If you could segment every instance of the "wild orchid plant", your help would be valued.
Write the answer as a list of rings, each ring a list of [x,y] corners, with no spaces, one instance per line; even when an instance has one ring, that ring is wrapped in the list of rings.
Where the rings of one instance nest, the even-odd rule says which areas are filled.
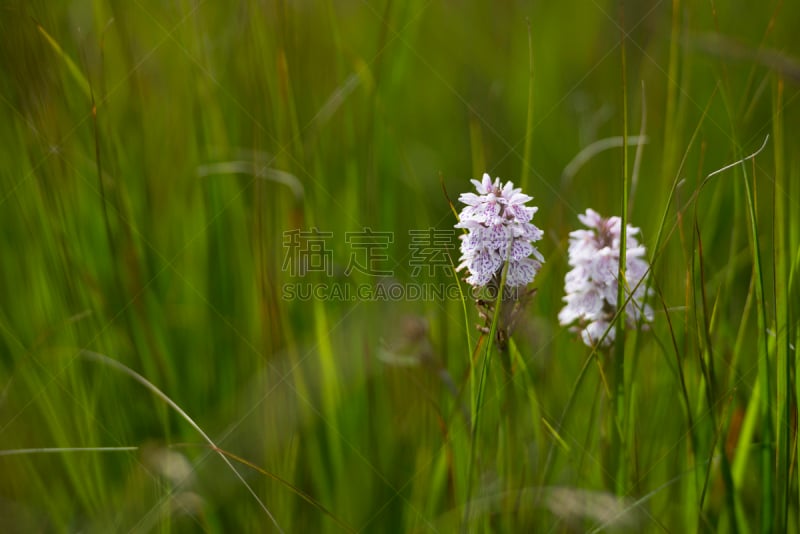
[[[533,243],[540,240],[544,233],[530,222],[538,208],[525,205],[533,198],[524,194],[509,181],[502,185],[498,177],[493,182],[489,174],[484,174],[481,181],[472,180],[478,193],[463,193],[458,199],[465,205],[455,227],[467,230],[461,237],[461,258],[457,270],[467,269],[470,273],[466,280],[480,296],[476,302],[484,322],[478,329],[491,336],[494,328],[494,340],[490,337],[486,345],[484,361],[473,409],[474,416],[472,427],[473,437],[470,455],[469,490],[471,486],[479,424],[479,418],[492,343],[500,350],[506,371],[511,370],[507,349],[508,337],[515,321],[533,294],[524,288],[534,280],[544,259]],[[469,518],[469,491],[463,517]]]
[[[583,342],[588,346],[610,346],[615,340],[615,329],[609,327],[618,307],[618,280],[621,234],[621,221],[619,217],[604,218],[591,209],[587,209],[585,214],[578,215],[579,220],[588,228],[571,232],[569,242],[569,264],[572,268],[565,276],[565,305],[559,314],[559,322],[563,325],[569,325],[573,331],[579,331]],[[644,258],[646,251],[636,238],[640,229],[627,224],[626,241],[626,259],[624,288],[627,302],[625,310],[626,326],[630,328],[641,322],[650,323],[653,319],[653,309],[645,302],[649,292],[644,278],[650,268]]]
[[[534,244],[542,238],[543,232],[530,221],[539,208],[525,205],[532,199],[509,181],[502,185],[498,177],[494,181],[485,173],[481,181],[472,180],[478,194],[469,192],[460,195],[459,201],[465,205],[455,227],[468,230],[461,237],[461,258],[457,270],[468,269],[467,283],[479,292],[484,291],[493,299],[502,288],[502,301],[497,333],[498,348],[504,349],[516,319],[533,294],[524,288],[533,281],[545,260]],[[591,208],[577,217],[587,228],[571,232],[569,242],[569,264],[572,268],[565,276],[565,305],[559,314],[559,322],[577,332],[587,346],[610,346],[615,340],[615,329],[609,328],[617,310],[618,278],[621,236],[621,218],[614,216],[605,219]],[[650,267],[645,259],[646,249],[637,239],[640,229],[627,224],[626,245],[626,262],[624,288],[626,296],[626,327],[632,328],[641,323],[647,324],[653,321],[653,309],[645,302],[650,292],[644,279]],[[485,324],[478,327],[488,334],[493,301],[479,297],[477,303]],[[501,274],[507,260],[508,266],[504,285]]]
[[[468,230],[461,237],[461,258],[457,270],[467,269],[470,273],[465,281],[478,290],[488,290],[489,296],[496,296],[502,291],[501,309],[497,332],[498,347],[504,348],[515,319],[533,293],[523,289],[534,280],[545,259],[533,243],[541,239],[544,232],[530,222],[538,208],[525,205],[533,198],[524,194],[509,181],[502,185],[498,177],[493,182],[489,174],[484,174],[481,181],[472,180],[478,193],[463,193],[458,200],[465,205],[459,216],[459,221],[454,227]],[[486,324],[480,327],[483,332],[489,333],[491,302],[479,298],[477,302]],[[503,269],[507,260],[508,266],[504,283],[502,277]]]

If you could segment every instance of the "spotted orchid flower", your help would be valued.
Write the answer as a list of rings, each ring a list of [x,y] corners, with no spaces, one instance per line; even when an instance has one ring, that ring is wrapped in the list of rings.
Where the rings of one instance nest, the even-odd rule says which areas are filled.
[[[604,218],[591,209],[587,209],[585,214],[578,215],[579,220],[588,228],[570,232],[568,255],[571,269],[565,276],[565,305],[559,314],[559,322],[579,332],[584,343],[588,346],[596,346],[605,331],[609,330],[607,336],[603,339],[602,346],[610,346],[615,338],[615,328],[608,329],[617,309],[619,259],[620,253],[621,219],[617,217]],[[646,253],[645,247],[639,243],[636,237],[640,232],[638,228],[628,225],[626,235],[626,262],[624,287],[627,302],[626,309],[626,327],[633,327],[640,322],[649,323],[653,321],[653,310],[645,301],[649,295],[646,282],[642,280],[648,273],[649,265],[644,257]]]
[[[499,279],[505,260],[509,261],[506,283],[508,287],[520,287],[531,283],[545,259],[532,243],[541,240],[543,232],[530,222],[538,208],[525,205],[533,198],[524,194],[509,181],[502,185],[498,177],[493,182],[488,174],[484,174],[481,181],[472,180],[478,193],[463,193],[458,200],[465,205],[459,216],[459,221],[454,227],[466,229],[467,233],[461,236],[461,256],[458,270],[466,268],[470,274],[466,280],[471,286],[482,287],[490,283],[495,277]]]

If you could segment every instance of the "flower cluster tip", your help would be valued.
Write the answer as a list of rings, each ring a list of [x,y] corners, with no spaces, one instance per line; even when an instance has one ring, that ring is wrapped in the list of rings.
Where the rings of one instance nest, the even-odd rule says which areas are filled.
[[[585,213],[577,216],[586,228],[570,232],[568,255],[571,269],[565,276],[565,305],[559,314],[559,322],[580,332],[582,339],[587,346],[597,345],[601,340],[603,346],[610,346],[615,338],[615,328],[608,328],[617,310],[618,284],[621,238],[621,220],[618,216],[604,218],[592,209],[587,209]],[[646,250],[636,237],[640,233],[640,229],[627,224],[625,270],[626,326],[633,327],[639,322],[650,323],[653,319],[653,311],[645,301],[651,291],[644,279],[648,274],[649,266],[645,258]],[[602,338],[607,329],[609,334]]]
[[[489,174],[484,174],[481,181],[472,180],[478,193],[463,193],[458,200],[465,205],[459,216],[458,228],[466,229],[467,233],[461,236],[461,256],[458,270],[466,268],[470,274],[465,281],[476,287],[485,286],[500,274],[505,261],[509,262],[505,285],[511,287],[520,287],[531,283],[545,260],[533,243],[541,239],[544,232],[530,222],[538,208],[525,205],[533,198],[525,194],[510,181],[502,185],[498,177],[493,182]]]

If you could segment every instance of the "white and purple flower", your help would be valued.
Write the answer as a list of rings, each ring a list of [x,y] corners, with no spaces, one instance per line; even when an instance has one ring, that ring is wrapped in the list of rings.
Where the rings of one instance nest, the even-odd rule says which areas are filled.
[[[484,174],[481,181],[471,179],[478,193],[463,193],[458,200],[465,205],[459,216],[459,223],[454,227],[467,229],[468,233],[462,235],[460,264],[456,270],[467,268],[470,274],[465,281],[476,287],[486,286],[495,276],[499,276],[507,257],[509,262],[505,285],[512,287],[524,286],[532,282],[544,261],[543,257],[532,243],[542,238],[543,232],[530,222],[538,208],[524,205],[533,198],[524,194],[509,181],[502,185],[498,177],[493,183],[489,174]]]
[[[615,337],[615,328],[609,329],[610,322],[617,311],[618,281],[621,228],[621,221],[619,217],[604,218],[590,208],[577,218],[588,228],[571,232],[569,242],[569,264],[572,268],[565,276],[565,305],[559,314],[559,322],[563,325],[570,325],[574,331],[580,331],[582,339],[587,346],[597,345],[606,329],[609,334],[603,339],[602,346],[611,346]],[[626,310],[626,326],[633,327],[641,321],[647,323],[653,321],[653,310],[645,301],[649,294],[646,282],[642,279],[648,274],[649,265],[644,258],[646,250],[635,237],[641,230],[628,224],[626,235],[626,262],[624,287],[627,301]]]

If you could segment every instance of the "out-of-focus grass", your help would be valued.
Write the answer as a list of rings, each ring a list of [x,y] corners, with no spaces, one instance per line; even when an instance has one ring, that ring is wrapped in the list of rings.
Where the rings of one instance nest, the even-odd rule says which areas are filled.
[[[785,1],[747,7],[721,2],[454,3],[450,2],[165,2],[98,0],[94,2],[5,2],[0,16],[0,450],[49,449],[0,456],[0,531],[236,531],[273,529],[262,504],[284,531],[451,531],[461,525],[468,496],[471,530],[590,530],[611,525],[635,531],[797,529],[799,521],[796,434],[800,174],[798,86],[800,44],[795,35],[800,8]],[[328,231],[333,273],[307,272],[303,282],[373,285],[413,282],[454,283],[445,270],[413,272],[410,230],[450,229],[454,221],[439,179],[454,200],[482,172],[517,181],[527,160],[526,192],[534,194],[547,262],[535,281],[538,292],[513,337],[510,376],[499,361],[490,361],[470,486],[472,401],[470,356],[477,340],[475,307],[456,298],[416,301],[285,299],[285,230]],[[591,353],[555,319],[561,304],[567,235],[587,206],[609,215],[622,213],[623,151],[611,148],[586,161],[573,177],[561,173],[574,156],[594,141],[623,135],[623,79],[627,89],[628,134],[638,135],[644,105],[648,136],[627,217],[641,229],[653,263],[656,319],[652,329],[627,335],[621,372],[625,392],[615,414],[600,377],[613,363]],[[367,228],[395,233],[379,266],[394,273],[387,280],[345,271],[353,251],[344,234]],[[181,416],[150,390],[89,354],[101,353],[134,370],[180,406],[230,457],[256,498]],[[533,49],[532,128],[529,161],[525,144],[530,81],[527,20]],[[768,147],[756,157],[709,179],[708,174],[754,152],[769,134]],[[614,417],[624,419],[624,454],[612,449]],[[625,77],[621,76],[621,26],[627,28]]]

